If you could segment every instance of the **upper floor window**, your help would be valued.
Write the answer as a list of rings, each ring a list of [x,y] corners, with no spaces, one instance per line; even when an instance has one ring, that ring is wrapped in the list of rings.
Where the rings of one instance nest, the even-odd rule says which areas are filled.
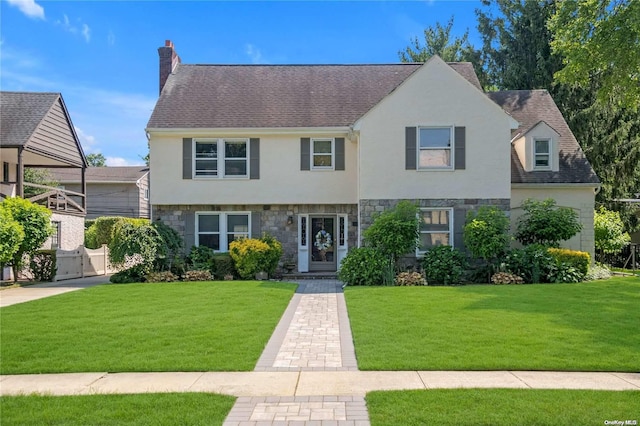
[[[321,169],[332,170],[334,169],[334,139],[312,139],[312,169],[316,169],[321,170]]]
[[[534,142],[534,169],[545,170],[551,169],[551,139],[536,139]]]
[[[418,249],[418,255],[423,254],[434,246],[445,245],[453,246],[453,210],[450,208],[430,208],[428,209],[421,209],[420,213],[420,243]]]
[[[418,130],[418,169],[448,169],[452,168],[453,127],[420,127]]]
[[[2,181],[5,182],[9,182],[10,174],[9,162],[3,162],[3,175]]]
[[[144,188],[144,194],[143,198],[145,201],[149,200],[150,195],[150,191],[149,188]]]
[[[196,177],[248,177],[249,144],[247,139],[203,139],[201,140],[194,140],[194,147],[195,153],[194,157]]]

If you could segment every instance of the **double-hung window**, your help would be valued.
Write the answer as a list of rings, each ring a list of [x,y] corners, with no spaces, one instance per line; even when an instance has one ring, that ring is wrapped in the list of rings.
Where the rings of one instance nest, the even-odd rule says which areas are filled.
[[[418,169],[451,169],[452,167],[453,127],[418,127]]]
[[[427,209],[421,209],[419,213],[420,217],[420,228],[419,226],[420,242],[418,252],[419,255],[424,253],[433,247],[444,245],[453,246],[453,210],[450,208],[429,208]]]
[[[202,212],[196,214],[196,245],[201,245],[206,246],[216,251],[227,252],[229,244],[233,241],[238,239],[250,237],[250,212]]]
[[[334,139],[311,139],[312,147],[312,170],[334,170]]]
[[[545,170],[551,170],[551,139],[534,139],[534,169]]]
[[[195,177],[214,177],[245,178],[249,176],[248,170],[249,166],[249,145],[247,139],[195,139],[194,146]]]

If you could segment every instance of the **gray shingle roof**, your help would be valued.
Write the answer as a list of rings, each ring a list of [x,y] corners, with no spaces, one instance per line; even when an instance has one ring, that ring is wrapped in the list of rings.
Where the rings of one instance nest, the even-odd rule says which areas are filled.
[[[178,65],[166,83],[148,124],[148,128],[219,128],[338,127],[351,125],[385,97],[423,64],[371,65]],[[477,77],[470,63],[451,63],[452,68],[481,90]]]
[[[0,141],[3,146],[24,146],[36,129],[39,124],[60,96],[59,93],[12,92],[6,92],[2,91],[0,95]]]
[[[560,134],[559,146],[560,152],[559,172],[543,171],[525,172],[513,147],[511,157],[512,166],[511,171],[513,183],[591,183],[596,184],[600,182],[557,106],[550,95],[546,90],[516,90],[488,93],[489,98],[495,102],[512,115],[520,124],[519,128],[512,131],[512,136],[525,133],[542,120]]]
[[[86,169],[85,180],[89,183],[127,182],[135,182],[149,172],[148,166],[122,166],[120,167],[89,167]],[[49,169],[51,176],[60,183],[73,183],[81,181],[81,170],[77,169]]]

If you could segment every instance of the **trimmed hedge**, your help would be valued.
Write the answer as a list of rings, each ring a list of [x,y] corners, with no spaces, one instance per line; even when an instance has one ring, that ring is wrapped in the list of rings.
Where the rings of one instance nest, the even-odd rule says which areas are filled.
[[[584,277],[588,273],[589,267],[591,263],[591,259],[589,253],[585,252],[566,249],[553,248],[549,248],[548,252],[556,261],[568,264],[576,268]]]

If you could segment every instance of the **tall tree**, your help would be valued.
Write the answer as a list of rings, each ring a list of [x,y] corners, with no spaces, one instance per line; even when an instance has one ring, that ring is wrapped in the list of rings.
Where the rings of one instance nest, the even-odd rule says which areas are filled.
[[[637,112],[640,105],[640,0],[566,0],[558,3],[556,10],[549,22],[549,27],[553,34],[552,48],[554,52],[563,56],[565,67],[557,72],[556,76],[560,82],[588,86],[590,81],[595,78],[601,82],[597,92],[599,101],[607,102],[612,99],[624,106]]]
[[[92,167],[105,167],[106,165],[106,159],[102,153],[91,153],[93,154],[88,154],[86,157],[88,165]]]
[[[410,45],[398,52],[399,57],[402,62],[425,62],[434,55],[438,55],[442,59],[447,62],[471,62],[474,66],[477,75],[483,85],[487,82],[481,65],[480,56],[480,52],[473,47],[468,40],[469,31],[468,28],[461,37],[455,37],[451,35],[454,23],[454,17],[452,16],[444,27],[439,22],[433,27],[429,27],[424,30],[424,44],[416,37],[410,41]]]

